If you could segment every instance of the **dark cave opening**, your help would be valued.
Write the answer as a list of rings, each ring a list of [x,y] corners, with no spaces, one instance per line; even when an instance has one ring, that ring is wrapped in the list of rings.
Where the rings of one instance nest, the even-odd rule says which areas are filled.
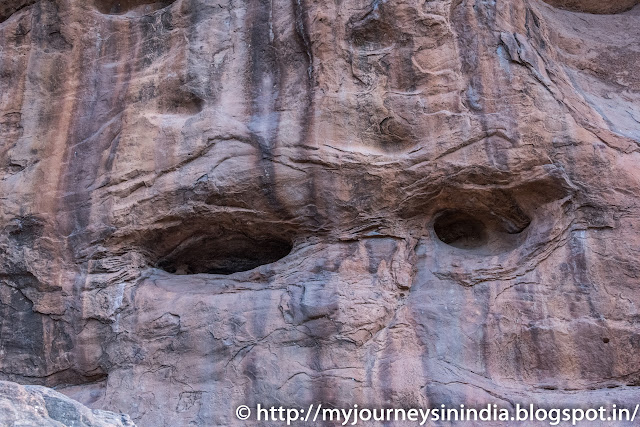
[[[481,221],[462,211],[445,211],[436,218],[434,225],[434,230],[438,238],[443,242],[454,247],[464,249],[471,249],[481,247],[487,243],[486,225]]]
[[[147,13],[161,9],[168,6],[176,0],[94,0],[95,7],[103,14],[118,15],[124,14],[132,10],[144,7],[144,12]]]
[[[293,246],[290,242],[275,238],[254,238],[239,234],[233,234],[225,236],[203,236],[188,239],[169,254],[158,261],[157,266],[166,271],[173,274],[183,275],[204,273],[209,274],[219,274],[226,275],[251,270],[262,265],[270,264],[283,258],[291,252]]]

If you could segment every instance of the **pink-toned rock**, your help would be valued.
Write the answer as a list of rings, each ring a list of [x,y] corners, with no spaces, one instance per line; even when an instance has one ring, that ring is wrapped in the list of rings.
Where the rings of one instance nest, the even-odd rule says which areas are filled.
[[[18,384],[4,381],[0,381],[0,425],[8,427],[66,427],[70,426],[79,427],[136,427],[127,415],[94,409],[90,409],[60,393],[42,386],[22,386]]]
[[[596,14],[612,14],[624,12],[632,8],[640,2],[639,0],[618,0],[612,1],[590,0],[543,0],[553,6],[579,12],[582,12]]]
[[[44,0],[4,2],[0,9],[0,379],[52,386],[90,407],[126,413],[140,426],[235,425],[237,405],[399,407],[482,406],[490,403],[512,408],[518,403],[565,407],[613,404],[626,407],[640,403],[640,207],[640,75],[640,9],[629,2],[615,2],[620,8],[593,9],[612,2],[441,0],[358,1],[264,0],[244,1]]]

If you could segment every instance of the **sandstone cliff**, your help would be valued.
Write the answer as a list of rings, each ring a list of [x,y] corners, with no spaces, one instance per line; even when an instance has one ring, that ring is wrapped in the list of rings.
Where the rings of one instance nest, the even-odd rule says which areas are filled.
[[[105,411],[97,410],[91,410],[62,394],[42,386],[22,386],[10,382],[0,381],[0,425],[5,426],[46,427],[135,427],[127,415],[120,415]]]
[[[605,2],[586,0],[345,0],[332,2],[307,0],[5,0],[0,7],[0,379],[54,387],[90,407],[126,413],[140,426],[235,425],[234,407],[241,404],[401,406],[551,404],[563,406],[616,403],[624,407],[640,402],[640,73],[640,7],[637,1]]]

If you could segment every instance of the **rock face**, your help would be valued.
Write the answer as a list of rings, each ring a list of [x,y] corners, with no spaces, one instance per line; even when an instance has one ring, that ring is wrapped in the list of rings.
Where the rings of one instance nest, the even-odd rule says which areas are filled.
[[[612,1],[590,0],[544,0],[553,6],[579,12],[598,14],[609,14],[620,13],[628,10],[640,3],[638,0],[620,0]]]
[[[350,407],[524,404],[571,406],[615,404],[626,407],[640,403],[640,73],[640,9],[633,2],[441,0],[420,1],[204,0],[148,1],[5,0],[0,8],[0,379],[52,386],[90,407],[126,412],[141,426],[233,425],[238,404],[306,407],[311,403]]]
[[[136,427],[128,416],[100,410],[91,410],[62,394],[42,386],[22,386],[18,384],[4,381],[0,381],[0,425],[8,427],[16,426],[45,427],[66,427],[70,426],[81,427]]]

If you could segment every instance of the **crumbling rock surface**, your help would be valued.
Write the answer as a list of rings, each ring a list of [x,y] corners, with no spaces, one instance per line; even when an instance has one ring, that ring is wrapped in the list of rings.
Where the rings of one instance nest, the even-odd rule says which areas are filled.
[[[13,382],[0,381],[0,425],[7,427],[19,426],[40,427],[135,427],[129,416],[95,409],[90,409],[60,393],[45,387],[33,385],[22,386]]]
[[[135,1],[9,0],[0,5],[0,379],[51,386],[90,407],[127,412],[139,426],[236,425],[234,410],[239,404],[308,407],[310,403],[339,407],[481,406],[490,403],[512,408],[517,403],[564,407],[614,404],[625,408],[640,402],[640,173],[640,8],[631,2],[442,0],[420,1],[207,0]]]

